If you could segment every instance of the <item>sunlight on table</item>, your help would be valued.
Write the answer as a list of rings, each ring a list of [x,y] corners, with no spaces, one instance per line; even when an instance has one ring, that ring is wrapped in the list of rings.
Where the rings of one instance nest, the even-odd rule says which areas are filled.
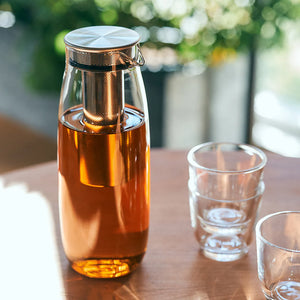
[[[3,179],[0,178],[0,231],[1,243],[0,254],[2,258],[0,278],[1,286],[1,296],[5,299],[65,299],[65,294],[62,279],[62,275],[58,263],[59,261],[55,238],[55,231],[51,208],[46,198],[40,193],[33,191],[28,191],[27,186],[23,183],[18,183],[6,185]]]

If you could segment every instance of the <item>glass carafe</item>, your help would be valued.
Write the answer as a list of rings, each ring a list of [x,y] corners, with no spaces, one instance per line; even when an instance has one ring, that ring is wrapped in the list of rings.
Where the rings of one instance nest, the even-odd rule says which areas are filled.
[[[86,276],[96,278],[107,278],[123,276],[129,273],[139,265],[146,250],[149,223],[150,161],[149,127],[146,97],[140,67],[144,61],[138,44],[139,36],[135,31],[121,27],[109,26],[95,26],[75,30],[65,35],[66,53],[66,65],[60,98],[58,130],[58,154],[59,200],[61,231],[64,250],[74,270]]]

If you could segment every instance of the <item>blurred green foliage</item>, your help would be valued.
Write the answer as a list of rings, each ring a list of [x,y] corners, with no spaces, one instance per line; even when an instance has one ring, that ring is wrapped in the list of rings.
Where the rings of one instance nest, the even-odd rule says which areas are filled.
[[[242,51],[247,51],[259,47],[269,47],[282,44],[285,25],[287,21],[300,19],[300,0],[138,0],[33,0],[29,1],[19,0],[10,0],[9,4],[5,1],[0,1],[0,10],[10,9],[16,17],[17,24],[22,24],[25,33],[24,42],[31,50],[29,69],[27,73],[27,81],[33,88],[41,90],[59,90],[64,66],[64,47],[63,38],[66,33],[76,28],[97,25],[116,25],[134,28],[142,34],[142,42],[144,46],[158,48],[167,46],[176,49],[180,63],[196,60],[201,60],[207,64],[214,64],[225,59],[229,54]]]

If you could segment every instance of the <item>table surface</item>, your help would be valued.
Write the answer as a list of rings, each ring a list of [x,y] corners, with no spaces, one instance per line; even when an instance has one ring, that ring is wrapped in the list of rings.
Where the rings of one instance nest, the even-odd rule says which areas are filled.
[[[204,257],[201,253],[190,226],[187,185],[188,171],[186,157],[187,151],[151,150],[151,207],[150,230],[147,253],[140,267],[129,276],[117,279],[89,279],[78,274],[71,269],[63,251],[60,236],[57,197],[57,182],[56,161],[19,170],[0,176],[0,254],[2,258],[0,276],[0,299],[159,299],[213,299],[264,300],[257,277],[255,245],[253,240],[248,255],[238,261],[225,263],[212,261]],[[300,180],[300,159],[283,157],[275,154],[267,153],[268,161],[264,175],[266,188],[259,216],[282,210],[299,210]]]

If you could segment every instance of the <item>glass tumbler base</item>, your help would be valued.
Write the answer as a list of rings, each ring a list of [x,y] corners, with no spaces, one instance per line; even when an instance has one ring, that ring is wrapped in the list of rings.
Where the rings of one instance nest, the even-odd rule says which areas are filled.
[[[209,236],[201,246],[204,255],[209,258],[213,260],[225,262],[234,261],[239,259],[248,253],[248,247],[245,242],[241,240],[238,236],[229,236],[217,235]]]
[[[125,276],[135,270],[142,260],[144,253],[143,254],[131,257],[125,258],[114,258],[108,259],[110,258],[100,259],[91,259],[79,260],[72,262],[71,266],[77,273],[81,274],[90,278],[113,278]]]
[[[267,300],[299,300],[300,298],[300,282],[298,282],[290,280],[291,281],[282,281],[275,283],[271,284],[269,288],[263,285],[262,290],[266,299]]]
[[[300,299],[300,282],[296,282],[296,281],[291,280],[289,281],[283,281],[276,284],[272,289],[272,294],[274,298],[272,299],[289,300],[296,300]]]

